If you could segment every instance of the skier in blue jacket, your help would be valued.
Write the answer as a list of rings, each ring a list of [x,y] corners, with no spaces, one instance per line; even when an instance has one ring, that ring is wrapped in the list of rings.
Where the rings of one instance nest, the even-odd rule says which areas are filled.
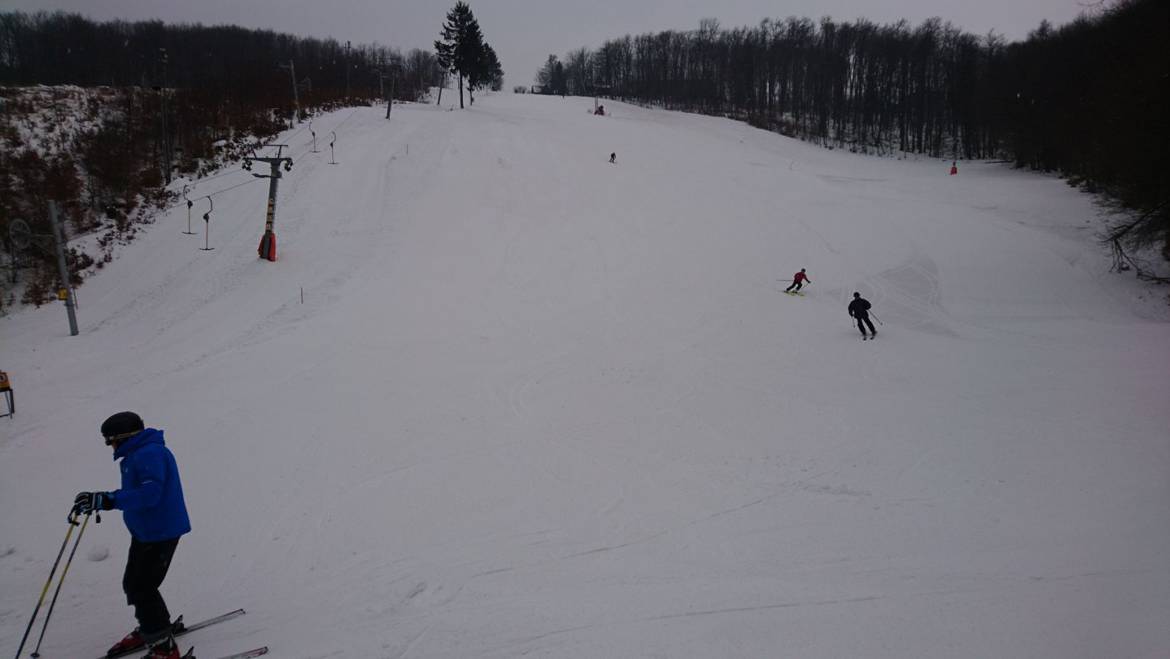
[[[172,635],[174,630],[166,604],[158,590],[169,567],[180,537],[191,530],[175,458],[165,445],[162,431],[145,427],[141,418],[133,412],[120,412],[110,417],[100,426],[106,445],[113,447],[115,460],[120,460],[121,488],[111,492],[81,492],[75,498],[73,510],[76,514],[115,509],[123,511],[124,522],[132,536],[122,585],[128,604],[133,605],[139,627],[110,649],[109,654],[121,653],[145,646],[151,648],[145,659],[179,659],[180,655]]]

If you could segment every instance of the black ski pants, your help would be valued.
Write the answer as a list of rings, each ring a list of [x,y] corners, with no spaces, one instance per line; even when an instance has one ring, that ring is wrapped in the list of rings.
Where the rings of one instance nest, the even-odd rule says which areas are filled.
[[[868,315],[864,316],[857,316],[856,319],[860,331],[865,337],[866,333],[866,326],[868,326],[870,334],[877,334],[873,324],[869,319]]]
[[[787,292],[792,290],[795,288],[796,291],[799,291],[802,287],[803,282],[799,281],[794,281],[789,287],[784,290]]]
[[[126,567],[123,580],[123,587],[128,603],[134,607],[141,634],[148,642],[157,638],[171,628],[170,615],[159,589],[167,573],[178,542],[179,538],[157,542],[142,542],[132,538]]]

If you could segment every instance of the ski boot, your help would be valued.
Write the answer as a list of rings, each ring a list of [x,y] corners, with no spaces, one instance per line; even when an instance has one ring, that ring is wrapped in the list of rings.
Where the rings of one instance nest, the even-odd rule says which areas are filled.
[[[140,651],[145,649],[145,640],[140,633],[140,629],[136,627],[135,629],[108,650],[106,657],[111,658],[118,657]],[[171,634],[177,634],[181,633],[186,629],[181,615],[172,623]]]
[[[142,649],[144,645],[144,640],[138,628],[135,629],[118,642],[113,645],[107,652],[107,657],[116,657]]]
[[[170,635],[152,645],[143,659],[194,659],[193,649],[184,655],[180,654],[177,644]]]

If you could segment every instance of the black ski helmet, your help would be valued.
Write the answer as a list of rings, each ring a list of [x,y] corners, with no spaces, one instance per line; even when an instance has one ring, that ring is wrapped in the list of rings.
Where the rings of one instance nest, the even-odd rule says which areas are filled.
[[[145,427],[143,421],[136,413],[128,411],[123,411],[115,414],[106,419],[101,426],[101,434],[106,438],[135,433],[142,431]]]
[[[858,292],[854,292],[853,295],[854,298],[860,298],[861,294]]]

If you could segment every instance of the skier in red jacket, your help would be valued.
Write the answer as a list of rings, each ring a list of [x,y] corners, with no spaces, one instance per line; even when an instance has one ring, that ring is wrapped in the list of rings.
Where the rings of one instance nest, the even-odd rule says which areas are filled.
[[[784,289],[786,293],[792,293],[794,288],[796,292],[799,292],[804,282],[807,282],[811,284],[811,280],[807,277],[805,269],[803,267],[799,272],[795,273],[792,284],[788,288]]]

